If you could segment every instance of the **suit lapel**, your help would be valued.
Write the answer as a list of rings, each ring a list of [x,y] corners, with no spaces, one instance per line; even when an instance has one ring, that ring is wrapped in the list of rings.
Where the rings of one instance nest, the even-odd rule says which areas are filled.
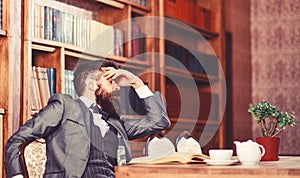
[[[80,125],[80,128],[85,136],[85,137],[89,139],[90,137],[90,132],[91,120],[92,114],[82,101],[79,99],[77,99],[76,102],[79,105],[80,109],[75,109],[79,107],[74,107],[74,112],[75,116],[78,120],[79,123],[82,123],[82,125]]]

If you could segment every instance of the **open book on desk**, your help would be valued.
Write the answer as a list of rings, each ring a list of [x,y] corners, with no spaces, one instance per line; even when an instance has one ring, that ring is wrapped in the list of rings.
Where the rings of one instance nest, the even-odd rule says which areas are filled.
[[[210,158],[206,155],[202,154],[181,153],[179,152],[174,152],[167,155],[160,157],[149,157],[149,156],[133,158],[128,164],[185,164],[200,163],[204,163],[203,161]]]
[[[201,145],[188,133],[190,132],[185,131],[177,138],[175,146],[168,138],[160,134],[148,139],[145,153],[146,152],[147,156],[134,158],[127,164],[181,164],[200,163],[204,163],[203,160],[210,159],[208,155],[202,154]]]

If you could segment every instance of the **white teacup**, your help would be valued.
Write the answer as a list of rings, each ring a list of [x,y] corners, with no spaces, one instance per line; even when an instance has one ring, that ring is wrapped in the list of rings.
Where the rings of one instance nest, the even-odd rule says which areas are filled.
[[[210,159],[216,161],[224,161],[231,160],[233,154],[233,150],[231,149],[210,149],[209,152]]]

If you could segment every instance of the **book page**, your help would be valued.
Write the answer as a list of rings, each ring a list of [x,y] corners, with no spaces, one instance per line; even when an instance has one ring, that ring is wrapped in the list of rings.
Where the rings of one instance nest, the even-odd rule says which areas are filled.
[[[174,153],[170,153],[170,154],[163,157],[151,157],[147,156],[143,157],[134,158],[127,164],[178,164],[197,163],[205,163],[203,162],[205,159],[209,159],[210,158],[206,155],[200,154],[192,154],[186,153],[172,152]]]

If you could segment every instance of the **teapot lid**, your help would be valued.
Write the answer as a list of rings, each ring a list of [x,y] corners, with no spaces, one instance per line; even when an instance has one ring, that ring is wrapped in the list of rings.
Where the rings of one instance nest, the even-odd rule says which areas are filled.
[[[255,142],[250,139],[248,141],[244,142],[242,142],[246,145],[258,146],[258,143]]]

